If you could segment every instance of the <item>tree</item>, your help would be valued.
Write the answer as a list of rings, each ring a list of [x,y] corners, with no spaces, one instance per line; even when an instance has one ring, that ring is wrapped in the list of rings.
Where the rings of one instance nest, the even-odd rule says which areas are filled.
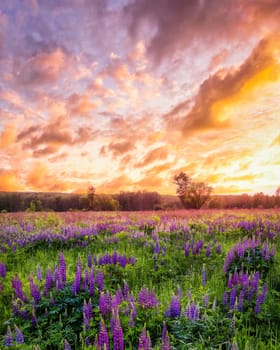
[[[189,209],[199,209],[210,199],[212,192],[212,187],[208,186],[205,182],[195,182],[188,176],[182,171],[179,175],[175,175],[174,178],[175,183],[177,186],[176,192],[184,208]]]
[[[87,196],[88,200],[89,209],[93,209],[95,190],[95,189],[91,184],[88,188]]]

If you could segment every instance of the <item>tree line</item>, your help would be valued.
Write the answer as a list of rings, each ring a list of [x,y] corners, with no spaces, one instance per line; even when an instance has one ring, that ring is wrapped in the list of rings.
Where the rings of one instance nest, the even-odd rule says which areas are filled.
[[[189,176],[183,172],[174,176],[174,183],[176,186],[176,196],[168,195],[161,195],[156,192],[137,191],[133,192],[127,191],[112,195],[101,194],[97,194],[93,186],[89,186],[86,194],[47,193],[41,192],[0,192],[0,212],[34,211],[58,211],[56,212],[75,210],[114,211],[120,210],[125,211],[163,210],[190,209],[201,209],[199,208],[212,209],[257,208],[273,208],[280,207],[280,187],[277,188],[274,195],[267,195],[261,192],[256,193],[252,195],[247,194],[235,195],[214,195],[212,187],[201,181],[195,181]]]

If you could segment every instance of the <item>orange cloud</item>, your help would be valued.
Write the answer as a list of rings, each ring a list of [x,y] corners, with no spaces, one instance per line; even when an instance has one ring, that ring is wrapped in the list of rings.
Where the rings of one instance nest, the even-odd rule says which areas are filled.
[[[3,150],[4,149],[14,144],[16,140],[17,128],[15,124],[16,123],[10,123],[5,125],[3,130],[1,134],[0,135],[0,146]]]
[[[271,144],[273,146],[280,146],[280,133],[273,141]]]
[[[85,94],[81,95],[76,94],[72,94],[68,99],[68,108],[71,115],[75,115],[86,116],[100,105],[100,102],[96,101],[92,101],[89,96]]]
[[[23,84],[39,84],[52,83],[56,81],[60,76],[64,70],[66,65],[67,58],[65,53],[59,48],[58,48],[49,53],[40,53],[33,57],[22,66],[19,69],[19,73],[16,78],[20,82]]]
[[[166,146],[162,146],[148,152],[141,161],[135,164],[136,169],[137,168],[142,167],[149,165],[154,162],[160,160],[165,160],[168,156],[168,149]]]
[[[58,151],[62,146],[66,145],[71,146],[77,144],[82,144],[90,141],[94,139],[96,134],[97,133],[87,126],[83,126],[79,127],[75,130],[71,129],[71,128],[67,120],[64,116],[59,116],[61,117],[54,118],[47,124],[43,126],[37,126],[33,125],[21,131],[17,136],[17,141],[22,142],[22,147],[25,149],[31,149],[33,152],[33,156],[36,157],[52,154]]]
[[[19,179],[18,174],[11,170],[0,169],[0,191],[19,191],[23,190],[23,187]]]
[[[186,115],[183,130],[184,136],[194,132],[212,129],[228,128],[231,124],[226,113],[232,104],[233,107],[243,95],[251,92],[259,87],[279,79],[280,73],[279,68],[279,64],[275,58],[275,54],[279,48],[279,35],[271,35],[268,38],[261,40],[248,58],[238,69],[220,70],[201,84],[199,91],[195,99],[194,105],[190,112]]]

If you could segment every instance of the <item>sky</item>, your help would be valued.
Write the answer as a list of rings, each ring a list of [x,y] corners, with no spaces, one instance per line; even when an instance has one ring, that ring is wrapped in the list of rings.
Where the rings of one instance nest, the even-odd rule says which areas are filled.
[[[73,0],[0,0],[0,191],[19,191],[86,192],[89,185],[93,185],[98,193],[117,193],[121,191],[156,191],[163,194],[175,194],[174,175],[183,171],[197,181],[204,181],[213,188],[215,194],[262,193],[273,194],[280,183],[280,0]]]

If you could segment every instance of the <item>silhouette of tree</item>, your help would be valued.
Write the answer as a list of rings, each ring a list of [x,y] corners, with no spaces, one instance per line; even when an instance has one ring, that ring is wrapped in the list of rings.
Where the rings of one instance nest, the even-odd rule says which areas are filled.
[[[183,172],[178,175],[174,175],[174,181],[177,186],[176,192],[184,208],[189,209],[199,209],[210,199],[212,192],[212,187],[208,186],[205,182],[197,182],[193,181],[190,177]]]

